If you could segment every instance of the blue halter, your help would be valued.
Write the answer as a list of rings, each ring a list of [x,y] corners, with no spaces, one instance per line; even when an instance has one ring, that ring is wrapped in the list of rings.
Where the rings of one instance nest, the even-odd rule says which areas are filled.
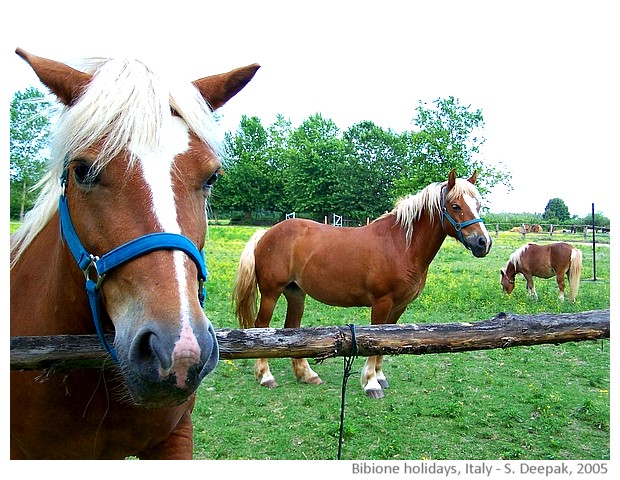
[[[449,221],[456,230],[459,241],[464,245],[466,249],[471,249],[469,245],[465,241],[461,230],[473,224],[478,223],[483,223],[483,220],[481,218],[477,218],[471,219],[461,223],[455,220],[448,214],[446,204],[446,192],[447,188],[444,186],[442,189],[442,226],[445,218]]]
[[[199,284],[198,295],[201,306],[205,303],[205,283],[208,275],[203,254],[187,237],[176,233],[157,232],[145,235],[130,241],[116,248],[100,257],[90,254],[83,246],[74,228],[70,217],[66,195],[67,177],[66,169],[61,178],[63,192],[59,200],[58,208],[60,219],[61,233],[79,267],[84,273],[86,280],[86,287],[94,323],[99,340],[115,361],[119,364],[119,359],[115,350],[105,337],[101,321],[99,288],[108,272],[131,260],[157,250],[181,250],[193,260],[197,267]],[[96,275],[95,279],[90,278],[93,268]]]

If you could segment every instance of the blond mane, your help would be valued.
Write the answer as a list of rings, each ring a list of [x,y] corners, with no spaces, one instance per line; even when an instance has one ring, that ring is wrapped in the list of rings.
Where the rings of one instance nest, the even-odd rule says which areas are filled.
[[[221,150],[220,143],[215,134],[215,121],[210,108],[193,84],[166,81],[137,60],[89,59],[83,61],[82,70],[94,75],[88,87],[78,101],[70,107],[62,107],[50,143],[51,156],[48,171],[39,184],[42,189],[33,209],[26,215],[22,227],[11,237],[11,269],[31,242],[48,223],[56,211],[61,189],[60,176],[65,167],[67,158],[101,141],[101,150],[93,165],[93,171],[97,172],[124,149],[134,152],[161,148],[162,132],[171,125],[172,110],[186,122],[189,128],[219,156]],[[130,158],[129,166],[136,159]]]
[[[409,195],[398,200],[393,209],[379,218],[383,218],[387,216],[392,215],[396,217],[396,223],[400,224],[405,230],[406,236],[407,246],[410,245],[414,227],[414,223],[419,220],[423,212],[427,212],[432,222],[441,215],[442,203],[442,189],[448,182],[442,182],[440,183],[433,183],[429,185],[415,195]],[[467,195],[479,199],[480,195],[476,187],[466,180],[458,178],[455,185],[449,193],[446,201],[449,202]]]
[[[521,258],[523,254],[527,249],[530,245],[534,245],[534,243],[533,242],[529,242],[519,248],[511,254],[507,263],[506,267],[511,264],[513,265],[516,270],[518,266],[521,261]]]

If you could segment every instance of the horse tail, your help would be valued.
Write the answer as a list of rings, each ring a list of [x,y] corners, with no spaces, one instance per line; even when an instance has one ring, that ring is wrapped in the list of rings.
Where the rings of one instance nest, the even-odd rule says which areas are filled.
[[[578,293],[580,283],[580,279],[582,267],[582,251],[574,247],[571,253],[571,257],[569,271],[569,277],[570,299],[571,302],[574,302]]]
[[[258,230],[250,238],[242,251],[235,279],[235,284],[233,292],[233,299],[235,306],[235,314],[241,328],[250,328],[254,326],[257,312],[257,302],[258,294],[257,281],[255,267],[255,256],[254,252],[258,242],[267,230]]]

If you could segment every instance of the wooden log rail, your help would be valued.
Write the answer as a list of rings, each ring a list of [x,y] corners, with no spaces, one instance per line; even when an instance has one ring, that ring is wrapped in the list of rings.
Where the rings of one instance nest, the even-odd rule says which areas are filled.
[[[348,326],[289,329],[280,328],[248,329],[216,329],[221,359],[305,357],[320,361],[331,357],[352,355],[354,341],[359,356],[440,353],[503,348],[529,345],[550,344],[610,338],[610,309],[575,313],[554,314],[517,315],[501,313],[488,320],[468,323],[409,324],[373,326],[355,326],[354,330]],[[95,335],[60,335],[62,336],[11,337],[11,370],[38,370],[51,369],[55,371],[79,368],[101,368],[104,364],[112,366],[112,361],[105,362],[107,355]]]

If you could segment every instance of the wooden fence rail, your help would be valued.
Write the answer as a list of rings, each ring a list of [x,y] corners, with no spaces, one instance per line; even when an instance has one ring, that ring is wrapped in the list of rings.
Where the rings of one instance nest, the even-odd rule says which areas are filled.
[[[348,356],[352,354],[355,341],[358,356],[439,353],[490,349],[542,344],[557,344],[568,342],[610,338],[610,309],[575,313],[553,314],[517,315],[501,313],[489,320],[467,323],[413,324],[351,327],[347,326],[288,329],[281,328],[247,329],[216,329],[221,359],[305,357],[319,360],[339,356]],[[12,370],[33,370],[52,369],[56,371],[77,368],[101,368],[107,355],[95,335],[60,335],[62,336],[11,337],[10,361]]]

